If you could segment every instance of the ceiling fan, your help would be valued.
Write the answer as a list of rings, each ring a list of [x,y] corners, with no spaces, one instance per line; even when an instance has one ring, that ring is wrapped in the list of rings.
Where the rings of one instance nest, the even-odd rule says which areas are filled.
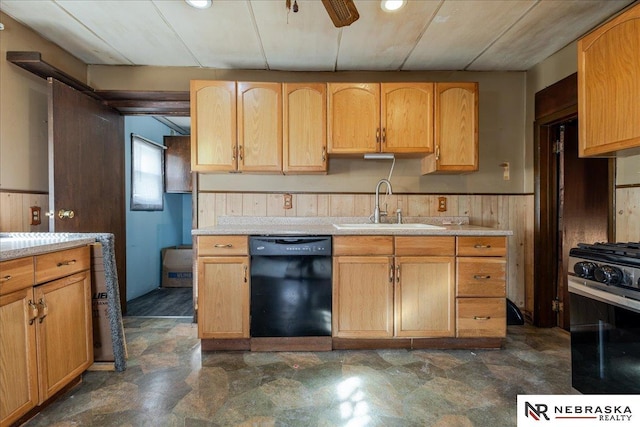
[[[359,14],[353,0],[321,0],[324,6],[335,27],[340,27],[347,26],[359,19]]]

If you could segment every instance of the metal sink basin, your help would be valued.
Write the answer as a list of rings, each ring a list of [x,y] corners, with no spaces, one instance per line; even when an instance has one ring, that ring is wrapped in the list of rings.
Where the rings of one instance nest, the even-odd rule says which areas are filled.
[[[359,224],[333,224],[333,226],[339,230],[426,230],[424,229],[438,230],[445,229],[445,227],[427,224],[415,223],[400,224],[394,223],[361,223]]]

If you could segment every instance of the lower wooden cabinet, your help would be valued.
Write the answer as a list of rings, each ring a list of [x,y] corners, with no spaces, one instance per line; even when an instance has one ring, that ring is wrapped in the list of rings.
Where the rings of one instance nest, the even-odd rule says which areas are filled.
[[[507,242],[506,237],[464,236],[457,238],[456,311],[456,336],[463,338],[471,337],[484,338],[502,338],[506,336],[506,312]]]
[[[455,335],[454,291],[455,257],[396,257],[395,262],[396,275],[395,296],[395,336],[402,337],[451,337]]]
[[[334,243],[333,337],[342,338],[391,338],[395,337],[418,338],[451,337],[455,336],[455,314],[454,310],[455,294],[455,237],[417,236],[413,237],[373,236],[335,236]],[[440,254],[449,256],[429,256],[433,254]],[[363,256],[353,256],[354,252]]]
[[[36,326],[33,321],[37,318],[37,310],[33,302],[33,289],[29,287],[6,295],[0,295],[0,366],[2,370],[0,381],[0,426],[8,426],[37,405],[39,401],[36,346]]]
[[[389,338],[393,336],[393,294],[394,290],[393,267],[393,261],[391,256],[340,256],[334,257],[333,272],[334,281],[333,302],[333,336],[344,338]]]
[[[457,298],[457,337],[502,337],[506,336],[506,303],[505,298]]]
[[[0,287],[0,389],[0,426],[9,426],[36,406],[43,403],[81,374],[93,363],[93,341],[89,248],[83,247],[32,257],[27,257],[2,263],[2,280]]]
[[[250,298],[250,288],[248,246],[248,235],[207,235],[197,236],[196,245],[197,266],[198,336],[202,339],[208,339],[249,338],[250,324],[249,310]]]

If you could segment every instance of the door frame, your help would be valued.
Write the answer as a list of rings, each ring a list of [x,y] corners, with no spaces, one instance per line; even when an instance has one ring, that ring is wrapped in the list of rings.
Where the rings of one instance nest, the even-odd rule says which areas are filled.
[[[553,327],[558,325],[557,313],[552,309],[552,300],[557,297],[554,284],[558,276],[557,224],[556,217],[559,203],[555,187],[558,178],[556,168],[551,166],[555,155],[553,151],[554,136],[550,131],[552,126],[578,117],[577,73],[575,73],[536,93],[535,100],[534,142],[535,146],[534,165],[534,278],[534,312],[530,314],[533,325],[541,327]],[[608,228],[607,233],[609,241],[613,239],[615,227],[615,215],[613,215],[615,203],[615,160],[610,158],[608,170],[609,201]]]

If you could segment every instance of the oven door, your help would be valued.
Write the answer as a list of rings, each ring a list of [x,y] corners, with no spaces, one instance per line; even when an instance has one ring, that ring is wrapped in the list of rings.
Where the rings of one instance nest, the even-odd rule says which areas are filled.
[[[640,394],[640,311],[634,308],[640,303],[574,282],[569,278],[570,302],[572,381],[572,387],[583,394]]]

